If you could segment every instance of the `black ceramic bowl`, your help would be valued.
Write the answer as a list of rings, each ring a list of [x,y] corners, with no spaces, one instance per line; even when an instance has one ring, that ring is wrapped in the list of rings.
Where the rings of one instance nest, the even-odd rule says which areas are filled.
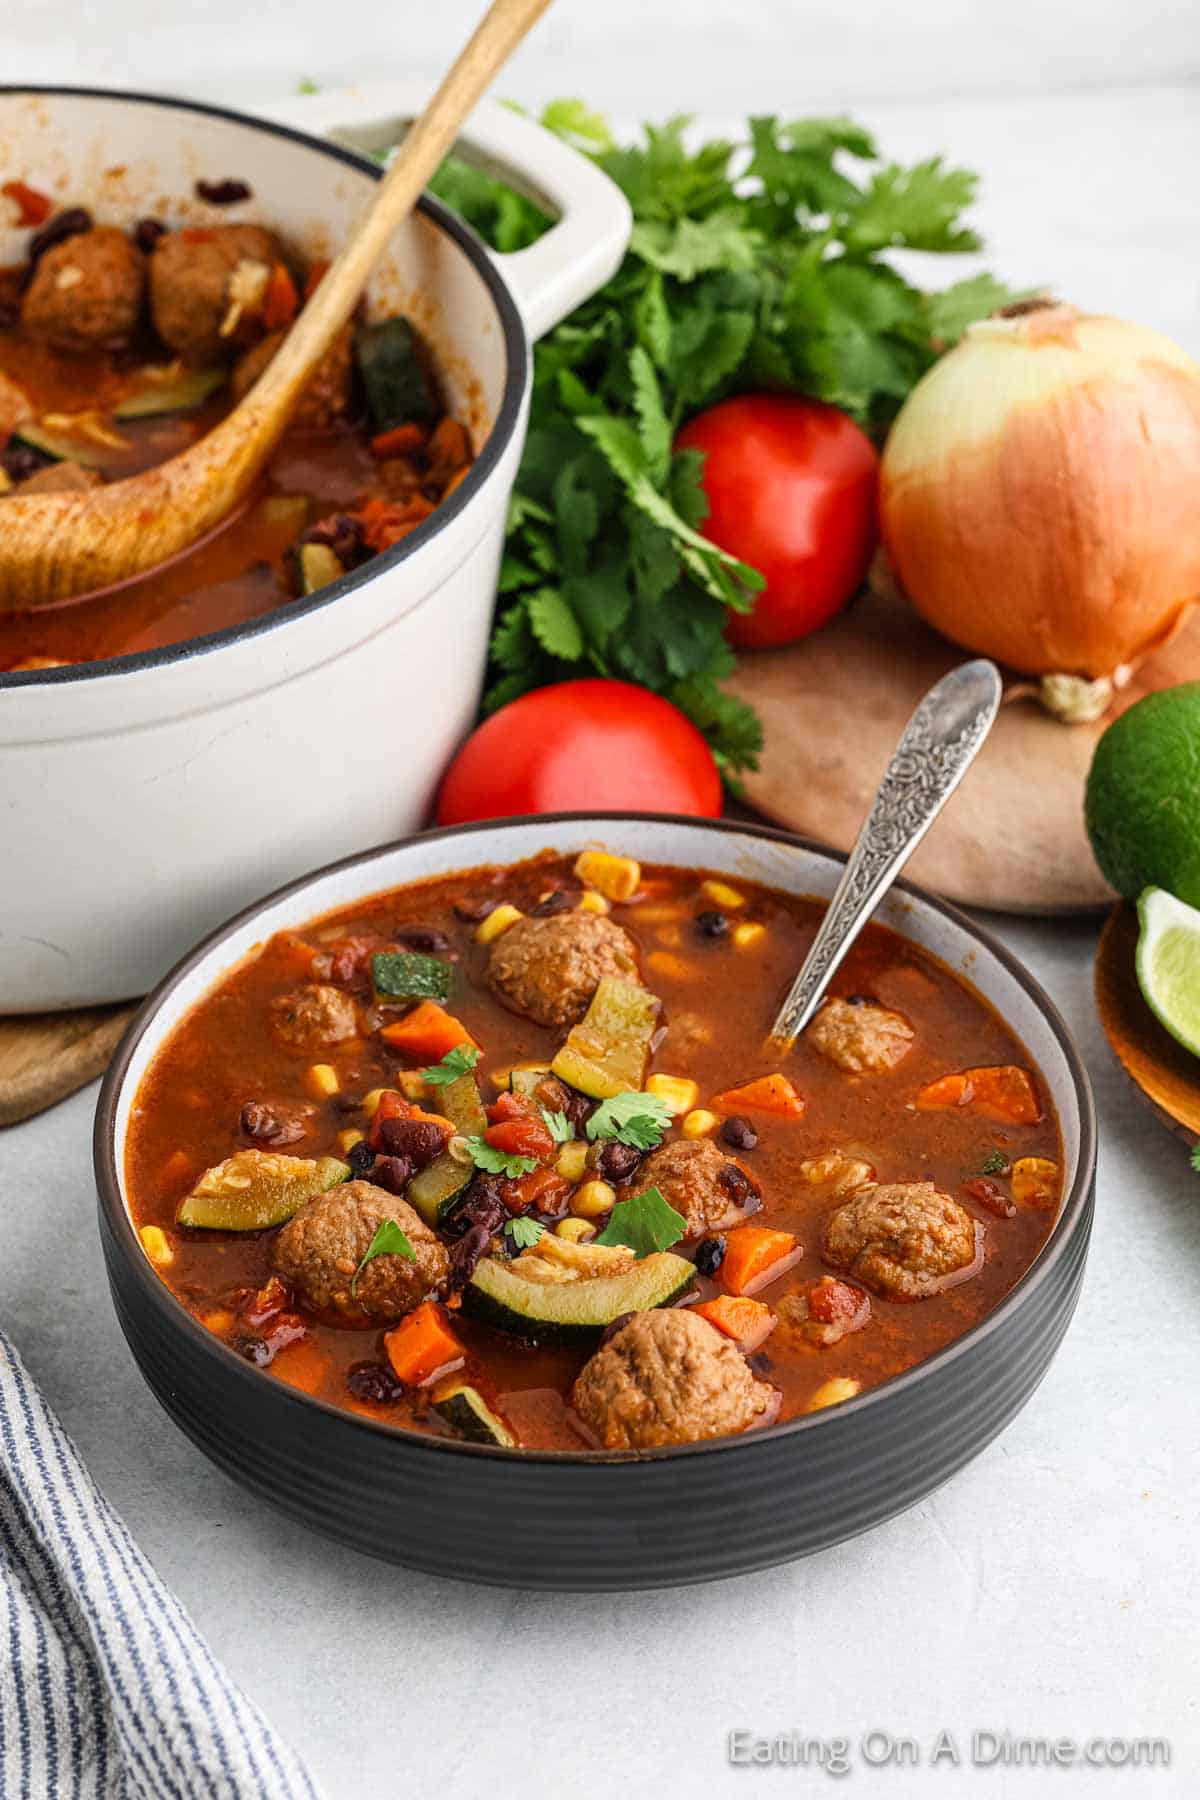
[[[124,1139],[130,1107],[156,1049],[184,1013],[245,953],[273,932],[380,890],[486,861],[511,862],[551,847],[568,852],[599,839],[646,861],[708,867],[803,894],[829,895],[840,872],[840,858],[780,833],[747,826],[612,814],[550,817],[437,832],[343,862],[280,891],[211,936],[163,981],[136,1016],[104,1081],[94,1143],[102,1240],[117,1315],[144,1376],[164,1407],[206,1454],[257,1495],[341,1541],[425,1571],[520,1587],[596,1590],[664,1586],[728,1576],[809,1554],[871,1527],[919,1501],[979,1452],[1031,1397],[1069,1322],[1079,1291],[1091,1225],[1096,1157],[1094,1111],[1088,1078],[1062,1021],[1046,994],[1008,953],[954,909],[901,885],[876,915],[971,979],[1022,1038],[1046,1078],[1063,1130],[1066,1182],[1060,1217],[1038,1260],[994,1312],[974,1330],[911,1371],[840,1406],[744,1436],[636,1454],[510,1452],[407,1433],[310,1399],[252,1368],[193,1319],[163,1285],[143,1255],[123,1198]],[[521,1519],[498,1552],[496,1521]]]

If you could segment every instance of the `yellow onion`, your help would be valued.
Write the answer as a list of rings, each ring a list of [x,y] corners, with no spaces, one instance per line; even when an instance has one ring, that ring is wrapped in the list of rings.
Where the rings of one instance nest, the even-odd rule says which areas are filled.
[[[881,481],[882,533],[894,576],[922,617],[952,641],[1032,676],[1077,678],[1042,690],[1072,695],[1086,717],[1088,683],[1108,691],[1140,657],[1165,640],[1200,593],[1200,366],[1163,335],[1113,318],[1082,314],[1068,304],[1039,303],[980,322],[918,384],[898,416],[884,453]]]

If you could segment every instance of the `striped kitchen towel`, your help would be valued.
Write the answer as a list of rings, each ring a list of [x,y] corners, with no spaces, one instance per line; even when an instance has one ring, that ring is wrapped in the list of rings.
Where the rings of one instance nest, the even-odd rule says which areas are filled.
[[[316,1800],[316,1789],[304,1766],[227,1676],[177,1600],[168,1591],[90,1477],[60,1423],[47,1406],[6,1336],[0,1331],[0,1798],[6,1800],[244,1800]]]

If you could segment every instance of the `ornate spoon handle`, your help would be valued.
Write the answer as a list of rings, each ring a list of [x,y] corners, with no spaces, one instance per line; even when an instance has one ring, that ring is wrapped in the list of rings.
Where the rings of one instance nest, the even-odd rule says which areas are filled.
[[[996,666],[981,658],[962,665],[943,677],[922,699],[908,723],[889,764],[808,955],[776,1018],[769,1041],[774,1048],[787,1051],[812,1017],[828,983],[863,925],[958,785],[990,731],[1000,703],[1003,686]]]

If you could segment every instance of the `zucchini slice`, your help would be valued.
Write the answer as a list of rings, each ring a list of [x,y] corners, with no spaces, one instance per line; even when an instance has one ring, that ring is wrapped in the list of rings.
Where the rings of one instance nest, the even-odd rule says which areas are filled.
[[[142,388],[126,397],[114,408],[113,417],[120,420],[159,416],[196,409],[225,383],[228,373],[222,367],[181,372],[172,380],[150,381]]]
[[[468,1384],[451,1382],[437,1391],[432,1403],[434,1409],[463,1439],[514,1449],[519,1447],[518,1441],[496,1413],[489,1408],[476,1388]]]
[[[311,1198],[347,1180],[351,1172],[347,1164],[331,1156],[313,1160],[253,1149],[241,1150],[205,1172],[179,1208],[176,1222],[186,1226],[233,1231],[253,1231],[284,1224]]]
[[[372,957],[372,976],[376,998],[385,1001],[430,999],[443,1004],[449,997],[454,984],[454,973],[452,965],[434,956],[413,952],[379,952]]]
[[[441,1215],[474,1174],[474,1165],[459,1162],[448,1149],[411,1179],[404,1196],[429,1226],[435,1228]],[[439,1089],[436,1100],[430,1103],[438,1113],[449,1119],[459,1134],[482,1137],[487,1130],[487,1122],[474,1075],[466,1074]]]
[[[86,468],[103,469],[110,465],[114,448],[101,446],[70,434],[52,432],[33,420],[15,427],[10,440],[15,444],[22,444],[57,462],[74,462]]]
[[[514,1068],[509,1073],[509,1089],[515,1094],[533,1101],[537,1101],[537,1090],[551,1072],[548,1064],[533,1068]]]
[[[373,431],[378,434],[407,422],[431,423],[439,414],[437,399],[422,360],[413,328],[406,318],[396,317],[360,329],[354,334],[354,353],[365,391]]]
[[[489,1257],[480,1262],[463,1293],[463,1310],[491,1326],[536,1343],[590,1343],[620,1315],[670,1305],[689,1289],[697,1273],[691,1261],[670,1252],[658,1252],[642,1259],[622,1274],[559,1283],[531,1281],[519,1274],[514,1266]]]
[[[601,978],[584,1019],[572,1028],[552,1064],[552,1072],[568,1084],[592,1098],[605,1099],[625,1091],[641,1091],[650,1043],[657,1026],[658,999],[641,985],[614,977]]]

